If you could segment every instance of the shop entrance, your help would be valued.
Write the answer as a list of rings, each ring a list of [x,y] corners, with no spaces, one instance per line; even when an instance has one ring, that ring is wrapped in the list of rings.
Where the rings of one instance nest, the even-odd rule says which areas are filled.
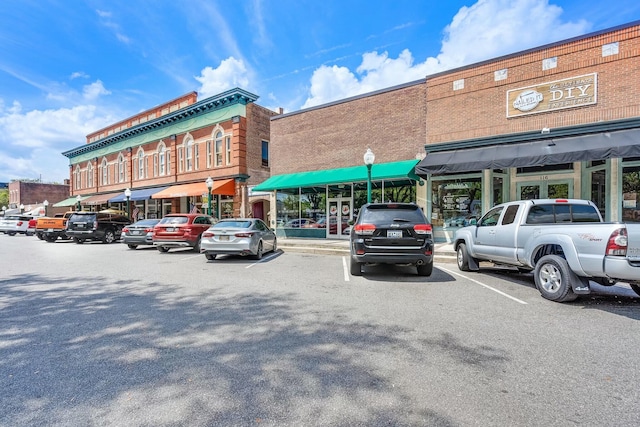
[[[327,198],[327,219],[325,223],[327,230],[327,238],[341,238],[345,239],[349,237],[349,233],[346,233],[349,226],[349,221],[352,219],[353,203],[351,198],[339,197],[335,198]]]
[[[568,180],[549,180],[531,181],[519,182],[517,185],[517,192],[518,200],[567,198],[573,198],[573,180]]]

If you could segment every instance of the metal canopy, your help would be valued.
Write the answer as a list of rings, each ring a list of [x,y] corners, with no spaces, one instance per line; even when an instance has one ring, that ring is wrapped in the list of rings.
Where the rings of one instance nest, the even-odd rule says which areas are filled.
[[[502,144],[476,148],[463,149],[430,153],[416,166],[416,175],[423,177],[430,175],[475,171],[486,169],[500,169],[516,167],[538,166],[568,163],[578,161],[600,160],[611,158],[640,156],[640,128],[620,131],[583,135],[558,139],[550,138],[523,143]]]

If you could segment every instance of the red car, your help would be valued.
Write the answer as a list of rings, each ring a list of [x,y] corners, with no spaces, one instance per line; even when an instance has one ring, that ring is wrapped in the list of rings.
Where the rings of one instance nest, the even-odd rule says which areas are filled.
[[[202,233],[207,230],[210,226],[216,222],[213,218],[207,215],[201,214],[180,213],[166,215],[153,229],[153,234],[152,238],[153,244],[160,252],[167,252],[172,248],[182,248],[189,247],[194,251],[199,253],[201,237]]]

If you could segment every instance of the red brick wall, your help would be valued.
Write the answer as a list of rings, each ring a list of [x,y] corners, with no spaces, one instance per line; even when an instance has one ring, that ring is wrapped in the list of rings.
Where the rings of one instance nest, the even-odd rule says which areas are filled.
[[[278,113],[255,104],[249,104],[247,107],[247,115],[246,136],[247,142],[246,157],[247,173],[250,177],[248,181],[248,185],[255,185],[265,180],[270,177],[270,166],[262,166],[262,141],[264,140],[270,143],[271,138],[270,133],[270,118]]]
[[[270,161],[271,175],[361,165],[367,148],[371,148],[376,156],[375,163],[382,163],[413,159],[418,152],[422,152],[426,139],[426,113],[425,84],[420,82],[367,95],[277,118],[271,121]]]
[[[640,86],[637,79],[640,74],[640,26],[635,26],[555,46],[536,50],[516,56],[499,59],[468,68],[427,78],[427,143],[438,143],[538,130],[544,128],[557,128],[640,116]],[[506,91],[596,72],[598,81],[597,104],[511,118],[506,117]],[[619,41],[619,54],[602,57],[602,45]],[[557,68],[542,71],[542,59],[557,57]],[[494,82],[494,71],[508,69],[508,79]],[[464,89],[453,91],[453,82],[464,78]]]

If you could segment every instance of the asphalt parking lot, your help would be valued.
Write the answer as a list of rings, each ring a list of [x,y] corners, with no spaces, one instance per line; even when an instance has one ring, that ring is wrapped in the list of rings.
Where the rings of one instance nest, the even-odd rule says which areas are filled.
[[[436,262],[432,277],[419,277],[411,267],[367,266],[362,277],[350,277],[345,256],[279,251],[258,261],[228,256],[209,262],[202,255],[181,249],[162,254],[152,248],[130,250],[123,244],[44,242],[33,237],[0,235],[2,277],[0,281],[0,426],[418,426],[567,426],[636,426],[640,419],[637,356],[640,340],[640,299],[627,287],[598,288],[596,294],[563,305],[542,299],[529,276],[502,269],[487,269],[478,274],[460,273],[454,263]]]

